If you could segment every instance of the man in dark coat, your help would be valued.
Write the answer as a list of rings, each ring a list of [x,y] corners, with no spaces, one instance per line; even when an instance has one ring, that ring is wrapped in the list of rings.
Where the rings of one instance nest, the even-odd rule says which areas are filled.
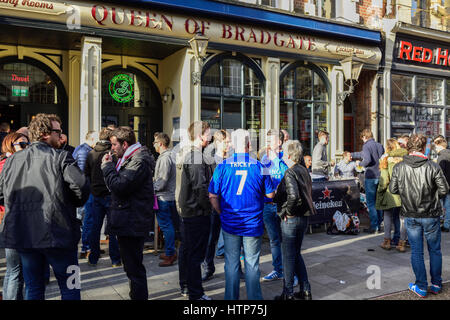
[[[80,224],[76,216],[76,208],[84,205],[89,195],[89,184],[70,153],[60,149],[61,121],[57,115],[37,114],[29,126],[30,139],[32,143],[27,149],[15,153],[7,159],[0,177],[0,204],[4,204],[6,214],[0,226],[0,238],[4,247],[15,249],[20,253],[26,287],[26,300],[43,300],[45,296],[45,269],[47,261],[52,267],[58,282],[63,300],[80,300],[80,285],[77,252],[77,246],[80,239]]]
[[[110,139],[112,146],[112,150],[119,160],[116,165],[112,160],[110,152],[103,157],[101,166],[107,187],[111,192],[111,204],[109,222],[106,229],[109,234],[117,236],[124,269],[130,281],[130,299],[135,300],[148,300],[148,292],[146,270],[143,261],[143,250],[145,237],[150,232],[154,201],[153,173],[155,166],[155,161],[150,151],[137,142],[134,132],[130,127],[119,127],[111,133]]]
[[[443,172],[447,182],[450,186],[450,150],[447,148],[448,144],[445,138],[441,134],[434,139],[434,143],[435,149],[438,154],[437,163],[441,168]],[[444,232],[450,232],[450,193],[448,193],[442,200],[445,211],[445,218],[444,223],[441,229]]]

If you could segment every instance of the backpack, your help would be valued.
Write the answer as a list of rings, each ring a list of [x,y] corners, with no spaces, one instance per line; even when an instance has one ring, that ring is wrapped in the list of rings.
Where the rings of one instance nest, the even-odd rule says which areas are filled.
[[[337,210],[333,216],[333,223],[327,230],[327,234],[334,235],[339,234],[356,235],[360,233],[359,226],[360,222],[358,216],[353,214],[347,213],[343,213]]]

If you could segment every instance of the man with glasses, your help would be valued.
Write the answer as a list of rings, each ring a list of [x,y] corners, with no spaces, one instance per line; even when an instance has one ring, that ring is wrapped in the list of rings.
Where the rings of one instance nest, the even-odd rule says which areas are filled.
[[[79,222],[76,218],[76,207],[83,206],[89,195],[89,184],[70,153],[60,149],[61,121],[57,115],[37,114],[30,124],[29,129],[31,145],[22,151],[14,153],[6,162],[0,178],[0,204],[4,204],[6,214],[0,227],[0,240],[6,248],[16,249],[21,257],[26,288],[26,300],[45,300],[45,271],[47,262],[51,265],[58,282],[63,300],[80,300],[80,287],[75,283],[72,288],[70,278],[78,271],[67,272],[78,265],[77,248],[80,237],[80,227]]]

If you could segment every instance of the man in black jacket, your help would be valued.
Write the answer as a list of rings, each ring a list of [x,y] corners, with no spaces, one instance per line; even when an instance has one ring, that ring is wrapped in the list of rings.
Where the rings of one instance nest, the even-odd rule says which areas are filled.
[[[130,285],[130,299],[135,300],[148,300],[148,292],[146,270],[143,261],[143,250],[145,237],[150,231],[154,203],[153,174],[155,166],[155,161],[149,150],[136,141],[134,131],[129,127],[119,127],[111,133],[110,139],[112,146],[112,150],[119,159],[116,165],[113,161],[110,153],[104,154],[101,167],[107,188],[111,191],[111,198],[110,217],[107,227],[108,234],[117,236],[121,257]]]
[[[85,175],[89,178],[90,182],[92,198],[92,204],[90,210],[92,224],[88,240],[90,251],[88,258],[88,264],[95,267],[100,257],[100,241],[101,231],[105,217],[109,220],[108,215],[111,203],[111,194],[106,186],[101,168],[101,163],[103,156],[111,150],[111,143],[109,140],[112,130],[107,128],[103,128],[98,136],[100,140],[88,154],[84,168]],[[117,239],[115,235],[109,235],[109,254],[113,267],[117,267],[121,266],[121,262],[119,249]]]
[[[202,285],[201,263],[204,259],[210,230],[210,221],[211,207],[208,195],[208,187],[212,174],[211,170],[203,158],[202,149],[206,147],[210,138],[210,128],[208,122],[196,121],[191,124],[188,129],[189,137],[191,145],[183,148],[177,156],[177,161],[176,192],[175,190],[177,208],[181,218],[181,245],[179,251],[179,261],[180,283],[183,294],[186,285],[190,300],[212,300],[204,292]]]
[[[409,289],[421,297],[425,297],[428,291],[437,294],[442,290],[442,263],[440,217],[442,210],[440,199],[449,193],[449,187],[441,169],[437,164],[429,160],[424,154],[427,140],[423,134],[413,134],[407,144],[409,155],[405,155],[402,161],[394,166],[389,187],[391,193],[400,195],[402,205],[401,213],[405,218],[405,223],[411,248],[411,261],[417,282],[409,284]],[[428,289],[426,272],[423,254],[423,234],[427,241],[430,260],[431,285]]]
[[[80,223],[76,216],[76,208],[84,205],[89,195],[89,186],[85,177],[77,165],[71,154],[66,151],[58,150],[60,146],[61,121],[57,115],[37,114],[29,125],[29,132],[32,143],[29,148],[15,153],[7,159],[0,177],[0,203],[5,205],[6,214],[0,227],[0,238],[4,247],[15,249],[20,253],[26,287],[26,300],[43,300],[45,296],[45,269],[47,261],[52,267],[58,282],[63,300],[80,300],[80,285],[77,252],[77,246],[80,239]]]
[[[450,150],[446,148],[448,145],[446,139],[441,135],[434,138],[434,143],[435,149],[438,154],[437,163],[441,168],[446,178],[448,184],[450,185]],[[445,217],[444,224],[441,229],[444,232],[450,232],[450,192],[442,200],[445,211]]]

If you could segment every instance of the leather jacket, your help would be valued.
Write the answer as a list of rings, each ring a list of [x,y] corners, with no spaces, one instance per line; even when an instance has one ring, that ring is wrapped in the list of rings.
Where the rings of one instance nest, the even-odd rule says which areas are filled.
[[[312,198],[312,181],[308,170],[303,166],[299,164],[296,164],[284,172],[285,174],[278,187],[274,201],[279,207],[279,215],[282,219],[286,216],[296,216],[301,217],[316,214],[316,210]]]
[[[409,155],[405,155],[402,161],[394,166],[389,187],[391,193],[400,195],[402,205],[400,213],[406,217],[415,218],[428,218],[437,217],[442,214],[442,208],[439,199],[445,196],[449,192],[449,187],[441,168],[435,163],[419,156]]]

